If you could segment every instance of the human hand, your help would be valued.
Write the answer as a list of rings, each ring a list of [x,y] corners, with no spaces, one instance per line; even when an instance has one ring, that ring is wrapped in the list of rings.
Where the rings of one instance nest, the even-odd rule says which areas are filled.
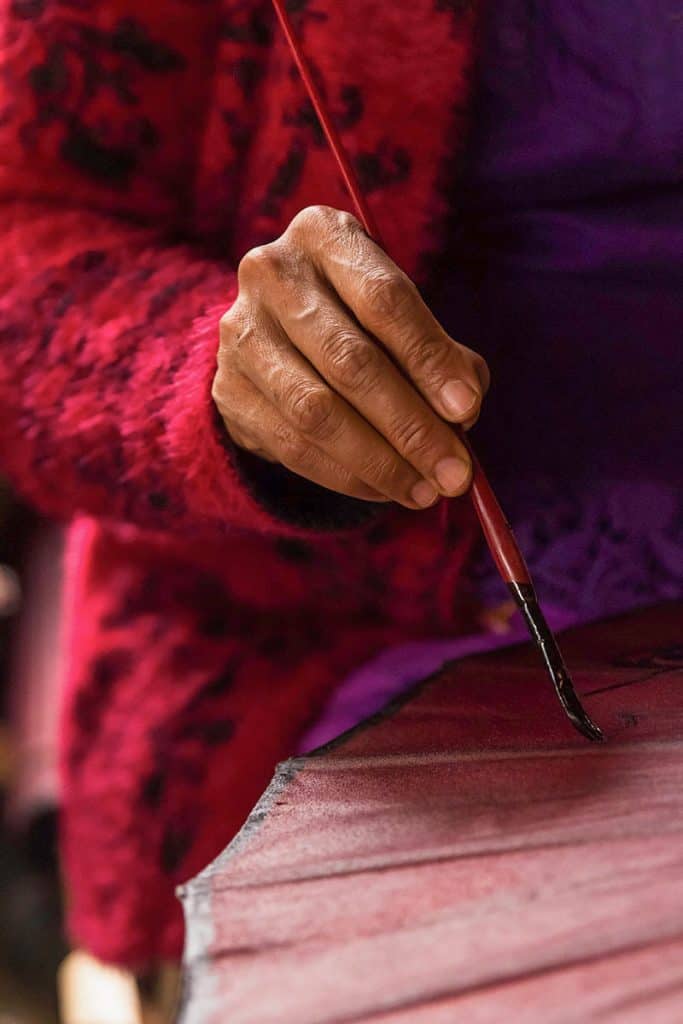
[[[490,379],[484,358],[452,340],[430,312],[413,283],[366,233],[352,214],[321,206],[303,209],[276,241],[249,251],[238,266],[239,297],[221,320],[218,368],[211,393],[234,443],[334,491],[365,500],[394,501],[413,509],[431,506],[440,495],[456,496],[467,491],[472,473],[468,452],[448,423],[460,423],[466,430],[475,423]]]

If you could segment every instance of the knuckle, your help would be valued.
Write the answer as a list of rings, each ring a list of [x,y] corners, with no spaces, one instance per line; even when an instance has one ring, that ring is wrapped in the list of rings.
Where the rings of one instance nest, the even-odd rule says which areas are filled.
[[[412,310],[414,297],[412,283],[398,271],[385,271],[378,273],[371,273],[366,275],[360,287],[360,296],[363,306],[375,317],[384,322],[393,323],[403,321]]]
[[[310,442],[300,435],[294,432],[282,432],[279,437],[280,461],[285,465],[295,470],[302,470],[309,465],[312,447]]]
[[[408,340],[405,350],[405,358],[410,368],[419,371],[421,374],[441,378],[452,362],[453,353],[450,349],[453,345],[445,344],[443,340],[436,337],[417,334],[414,338]]]
[[[352,390],[367,388],[376,375],[376,353],[372,343],[344,330],[330,333],[325,343],[327,371],[336,385]]]
[[[289,412],[292,419],[305,434],[319,436],[328,432],[331,423],[334,406],[334,399],[332,393],[322,388],[315,388],[308,385],[297,385],[292,388],[288,397]]]
[[[284,269],[283,255],[277,242],[255,246],[242,257],[238,269],[238,282],[241,286],[259,282],[265,278],[280,277]]]
[[[333,208],[322,204],[308,205],[298,212],[290,223],[290,228],[293,233],[308,237],[322,229],[328,232],[336,223],[339,211]]]
[[[433,444],[433,432],[430,426],[422,420],[412,419],[407,419],[395,426],[393,435],[400,450],[408,456],[421,455],[429,451]]]
[[[354,234],[363,228],[362,227],[359,221],[354,215],[347,211],[343,210],[337,211],[337,229],[345,234]]]
[[[384,493],[395,495],[403,494],[404,486],[403,475],[400,459],[386,455],[373,458],[366,467],[362,475],[364,479],[368,479]]]
[[[362,230],[359,221],[349,212],[321,204],[306,207],[299,212],[290,223],[288,230],[294,242],[309,250],[318,249],[322,246],[341,242],[346,243]]]
[[[240,261],[239,270],[247,272],[254,270],[260,270],[268,261],[268,249],[267,245],[260,245],[252,248],[245,253]]]
[[[355,244],[356,239],[364,232],[359,221],[353,215],[346,211],[340,210],[334,210],[334,218],[330,225],[330,233],[333,244],[340,248],[344,248],[348,255],[357,255]]]

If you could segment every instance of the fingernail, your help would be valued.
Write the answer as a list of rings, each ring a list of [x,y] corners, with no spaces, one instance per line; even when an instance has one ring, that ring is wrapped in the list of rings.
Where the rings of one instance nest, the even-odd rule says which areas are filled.
[[[460,379],[446,383],[441,390],[441,400],[448,413],[455,418],[465,417],[473,409],[480,397],[476,391],[465,382]]]
[[[428,481],[423,480],[414,485],[411,491],[411,496],[414,502],[421,507],[426,507],[434,503],[438,497],[438,493]]]
[[[454,457],[449,457],[439,461],[435,467],[435,474],[440,486],[445,493],[450,494],[454,494],[460,491],[467,480],[469,476],[469,466],[461,459]]]

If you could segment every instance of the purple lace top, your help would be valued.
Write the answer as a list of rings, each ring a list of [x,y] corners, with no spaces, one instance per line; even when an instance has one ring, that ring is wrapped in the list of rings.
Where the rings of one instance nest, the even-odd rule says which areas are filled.
[[[443,288],[432,304],[452,335],[486,355],[495,381],[473,438],[522,546],[549,617],[556,626],[619,612],[630,607],[683,596],[683,103],[683,11],[678,0],[628,0],[620,5],[583,0],[495,0],[489,6],[473,128],[463,168],[455,183],[453,236]],[[391,650],[347,680],[305,746],[325,740],[380,705],[389,696],[449,658],[501,641],[485,636]],[[484,550],[472,576],[483,599],[492,605],[508,596]],[[524,635],[516,626],[507,641]]]

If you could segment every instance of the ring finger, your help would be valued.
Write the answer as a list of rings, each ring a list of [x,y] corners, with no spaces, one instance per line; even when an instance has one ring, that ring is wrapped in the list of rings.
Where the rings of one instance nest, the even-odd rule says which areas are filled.
[[[279,452],[272,451],[287,467],[308,476],[299,466],[315,457],[308,450],[315,449],[374,492],[414,509],[432,505],[439,493],[405,460],[339,395],[330,388],[306,359],[291,343],[280,326],[272,319],[263,317],[256,333],[258,341],[249,347],[249,355],[240,361],[239,371],[260,391],[262,396],[280,415],[287,428],[278,439]]]

